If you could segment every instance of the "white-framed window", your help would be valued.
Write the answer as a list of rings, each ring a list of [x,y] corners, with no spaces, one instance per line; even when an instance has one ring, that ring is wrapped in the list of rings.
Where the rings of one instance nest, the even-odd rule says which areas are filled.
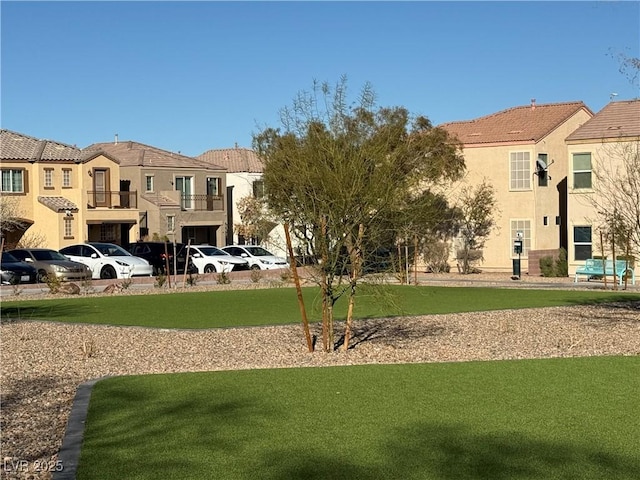
[[[66,169],[66,168],[62,170],[62,187],[64,188],[68,188],[72,187],[72,173],[71,169]]]
[[[181,205],[182,209],[193,209],[193,177],[189,176],[175,177],[175,189],[181,192]]]
[[[591,153],[577,153],[573,155],[573,160],[572,164],[573,170],[573,189],[588,189],[592,188],[592,172]]]
[[[73,226],[72,222],[73,218],[71,217],[65,217],[64,220],[64,237],[68,239],[69,238],[73,238]]]
[[[575,260],[584,260],[592,258],[592,226],[574,226],[573,229],[574,257]]]
[[[510,190],[531,190],[531,165],[530,152],[510,152]]]
[[[152,175],[146,175],[145,178],[145,191],[148,192],[153,192],[154,190],[154,176]]]
[[[53,169],[51,168],[45,168],[44,171],[44,187],[47,188],[52,188],[53,186]]]
[[[527,219],[512,219],[510,222],[510,233],[511,243],[510,247],[512,256],[516,256],[513,250],[514,241],[518,239],[518,233],[522,233],[522,256],[526,258],[531,247],[531,241],[532,237],[531,226],[531,220]]]
[[[175,215],[167,215],[167,231],[170,232],[174,232],[175,230]]]
[[[20,169],[1,169],[1,191],[8,193],[24,193],[24,171]]]

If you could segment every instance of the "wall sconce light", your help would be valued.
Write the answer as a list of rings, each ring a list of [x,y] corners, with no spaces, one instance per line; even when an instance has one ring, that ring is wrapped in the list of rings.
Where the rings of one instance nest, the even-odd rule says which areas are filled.
[[[73,216],[72,211],[70,209],[66,209],[68,210],[65,210],[65,216],[69,218],[70,217],[72,218]]]
[[[92,177],[93,176],[92,171],[89,170],[88,173],[89,177]]]
[[[172,185],[173,187],[174,183],[173,181],[169,181],[170,185]]]

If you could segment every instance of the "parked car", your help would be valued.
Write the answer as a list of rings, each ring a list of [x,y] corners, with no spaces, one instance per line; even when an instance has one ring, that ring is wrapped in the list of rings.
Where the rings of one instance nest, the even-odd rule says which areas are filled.
[[[184,273],[186,261],[187,245],[182,243],[160,242],[138,242],[127,245],[126,249],[133,255],[147,260],[152,266],[154,275],[163,274],[167,274],[167,259],[169,266],[169,274],[173,274],[177,265],[177,273],[180,274]],[[190,262],[188,273],[196,273],[196,267]],[[174,244],[175,246],[175,263],[174,260]]]
[[[247,260],[250,268],[255,269],[265,270],[285,268],[289,268],[289,264],[285,258],[279,257],[273,254],[262,247],[250,245],[230,245],[222,248],[222,250],[233,256]]]
[[[92,279],[92,273],[88,266],[81,263],[72,261],[56,250],[43,248],[26,248],[10,250],[9,253],[19,260],[28,263],[37,269],[37,280],[45,283],[49,274],[62,281],[80,281]]]
[[[37,279],[37,271],[33,266],[21,261],[10,253],[6,252],[2,252],[0,260],[0,277],[2,285],[13,285],[31,283],[36,283]]]
[[[196,268],[198,273],[227,273],[233,270],[246,270],[250,267],[246,259],[235,257],[224,251],[216,247],[209,245],[190,245],[190,255],[193,263]]]
[[[118,245],[110,243],[92,242],[76,244],[61,248],[60,252],[71,260],[85,264],[92,270],[92,279],[126,279],[135,276],[152,276],[153,272],[153,268],[147,260],[134,256]]]

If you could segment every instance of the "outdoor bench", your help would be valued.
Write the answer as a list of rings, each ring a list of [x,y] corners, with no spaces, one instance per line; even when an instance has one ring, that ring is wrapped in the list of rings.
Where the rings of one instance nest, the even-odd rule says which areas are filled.
[[[614,276],[614,272],[617,277],[619,284],[622,285],[626,274],[630,276],[632,285],[635,285],[635,274],[633,269],[629,263],[625,260],[616,260],[615,263],[611,260],[593,259],[586,259],[585,265],[580,267],[576,270],[574,283],[577,283],[579,275],[587,275],[587,281],[594,277]]]

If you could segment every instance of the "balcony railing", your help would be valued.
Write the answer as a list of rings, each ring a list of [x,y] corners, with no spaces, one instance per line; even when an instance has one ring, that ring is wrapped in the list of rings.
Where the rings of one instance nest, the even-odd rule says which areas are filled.
[[[181,195],[181,206],[182,210],[209,211],[224,211],[224,195],[217,195],[194,194],[190,195]]]
[[[106,207],[108,208],[137,209],[137,191],[88,191],[88,208]]]

